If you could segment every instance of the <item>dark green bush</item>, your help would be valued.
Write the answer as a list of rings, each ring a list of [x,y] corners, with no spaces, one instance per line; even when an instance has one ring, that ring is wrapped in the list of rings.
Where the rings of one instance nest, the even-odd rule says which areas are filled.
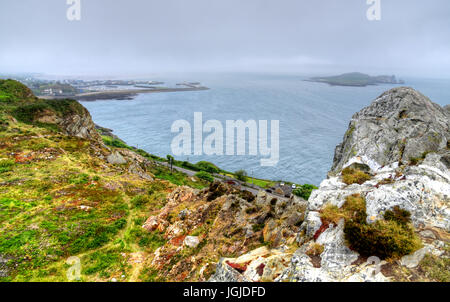
[[[293,190],[293,194],[302,198],[306,200],[308,200],[313,190],[317,190],[318,188],[318,187],[308,184],[306,184]]]
[[[345,222],[345,238],[349,243],[351,248],[359,253],[363,256],[377,256],[383,259],[393,258],[397,259],[412,253],[421,248],[421,244],[420,240],[414,232],[413,228],[408,225],[401,225],[394,221],[380,220],[372,224],[362,223],[356,221],[350,220]]]
[[[235,171],[235,175],[237,179],[241,181],[246,182],[248,178],[248,175],[246,171],[244,170],[240,170],[236,172]]]
[[[190,163],[191,162],[184,161],[181,165],[182,167],[187,169],[190,170],[196,171],[200,171],[199,167],[194,164]]]
[[[199,170],[211,173],[219,173],[220,171],[220,169],[216,166],[213,164],[209,162],[203,161],[196,163],[195,165]]]
[[[209,173],[204,171],[201,171],[194,175],[200,179],[210,182],[213,182],[214,181],[214,177]]]
[[[382,259],[396,259],[409,254],[421,248],[421,242],[419,238],[415,233],[410,220],[410,213],[397,207],[392,211],[387,211],[384,217],[385,219],[379,220],[371,224],[367,223],[366,202],[362,196],[356,194],[347,197],[343,206],[339,208],[330,204],[323,208],[321,212],[321,218],[323,222],[337,224],[344,218],[345,224],[344,231],[346,240],[350,248],[358,252],[361,256],[365,257],[376,256]]]
[[[393,211],[388,211],[385,216],[385,220],[379,220],[371,224],[367,223],[367,216],[365,208],[354,209],[349,212],[347,208],[348,213],[353,212],[353,217],[345,220],[345,230],[344,228],[345,237],[351,248],[363,256],[369,257],[372,256],[377,256],[384,260],[390,258],[397,259],[412,253],[421,248],[422,244],[419,238],[415,233],[410,221],[410,212],[398,208]]]
[[[254,224],[252,227],[252,228],[254,232],[258,232],[264,229],[265,225],[266,224]]]

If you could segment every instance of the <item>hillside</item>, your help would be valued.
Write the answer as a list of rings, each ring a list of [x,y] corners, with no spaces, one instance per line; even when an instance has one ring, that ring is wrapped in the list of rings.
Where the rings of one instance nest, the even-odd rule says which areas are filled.
[[[391,90],[354,116],[342,144],[338,146],[330,178],[324,181],[319,189],[313,192],[309,201],[293,196],[288,199],[275,198],[261,191],[257,196],[220,182],[210,182],[178,172],[170,173],[169,169],[141,150],[135,150],[116,140],[94,125],[89,113],[81,104],[70,100],[49,101],[36,98],[29,89],[15,81],[0,81],[0,281],[68,281],[67,272],[73,267],[65,262],[71,257],[78,257],[81,265],[81,281],[346,281],[396,281],[400,280],[449,281],[449,217],[448,206],[450,193],[449,166],[449,113],[412,89],[402,88]],[[383,260],[381,273],[372,275],[375,266],[367,264],[368,256],[376,256]]]
[[[278,224],[287,219],[292,231],[284,237],[294,236],[300,216],[293,210],[298,207],[291,205],[293,217],[273,213],[273,209],[251,204],[256,196],[216,183],[211,184],[203,180],[176,172],[170,173],[167,168],[153,161],[151,155],[133,152],[128,146],[116,143],[120,148],[104,145],[112,140],[100,136],[86,109],[75,101],[67,100],[54,101],[37,99],[26,87],[14,81],[0,81],[0,280],[5,281],[67,281],[66,273],[70,266],[65,263],[69,257],[78,256],[82,264],[81,281],[162,281],[205,280],[214,270],[214,264],[223,256],[234,256],[267,243],[262,237],[262,227],[266,217],[274,217]],[[150,218],[157,217],[158,227],[154,228]]]

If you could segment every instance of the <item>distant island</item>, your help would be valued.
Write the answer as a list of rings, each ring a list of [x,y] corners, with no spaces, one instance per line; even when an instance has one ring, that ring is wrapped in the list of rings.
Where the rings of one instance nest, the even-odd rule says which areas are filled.
[[[326,83],[333,86],[342,86],[365,87],[370,85],[387,84],[405,84],[404,80],[397,80],[395,75],[390,76],[386,75],[376,76],[372,76],[362,73],[356,72],[348,73],[336,76],[324,77],[315,77],[305,80],[305,81],[322,83]]]

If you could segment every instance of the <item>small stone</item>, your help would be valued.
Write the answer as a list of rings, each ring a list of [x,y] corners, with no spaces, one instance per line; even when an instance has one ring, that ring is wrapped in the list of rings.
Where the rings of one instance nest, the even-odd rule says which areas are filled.
[[[187,236],[184,241],[184,245],[191,248],[195,248],[199,245],[200,241],[198,237],[194,236]]]
[[[120,153],[116,152],[114,152],[107,157],[107,161],[111,164],[117,165],[126,164],[127,162]]]
[[[423,238],[436,239],[437,239],[435,233],[430,230],[425,230],[419,233]]]
[[[425,247],[415,252],[414,254],[405,256],[401,259],[401,265],[405,266],[408,268],[413,268],[417,267],[422,260],[424,258],[426,254],[430,252],[430,248],[429,247]]]

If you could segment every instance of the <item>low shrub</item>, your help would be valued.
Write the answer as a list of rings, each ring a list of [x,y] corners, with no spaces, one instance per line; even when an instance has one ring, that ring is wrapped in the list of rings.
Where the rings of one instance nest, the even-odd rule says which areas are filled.
[[[240,170],[236,172],[235,171],[235,175],[237,179],[241,181],[246,182],[248,178],[248,175],[246,171],[244,170]]]
[[[426,276],[434,281],[441,282],[450,282],[450,258],[446,257],[439,257],[432,255],[426,255],[419,265],[420,269],[425,272]]]
[[[342,178],[344,183],[348,185],[355,184],[360,184],[360,185],[371,179],[371,176],[365,172],[364,172],[360,170],[348,167],[349,168],[345,168],[342,172]]]
[[[377,221],[371,224],[367,223],[367,217],[365,199],[357,194],[347,197],[344,205],[340,209],[336,206],[330,205],[326,206],[321,212],[321,217],[324,222],[337,224],[342,219],[346,220],[344,230],[346,240],[351,249],[363,256],[377,256],[383,259],[396,259],[409,254],[421,248],[422,244],[419,238],[415,233],[410,220],[410,212],[395,207],[393,211],[387,211],[383,219]]]
[[[256,198],[254,194],[246,190],[239,192],[239,196],[245,200],[249,202],[253,202]]]
[[[194,171],[198,171],[200,170],[198,166],[189,162],[185,161],[181,163],[181,165],[182,167],[187,169],[190,170]]]
[[[344,220],[353,219],[363,220],[366,218],[365,213],[365,199],[358,194],[347,196],[344,206],[341,208],[331,204],[327,204],[321,211],[321,216],[322,220],[329,224],[332,223],[337,225],[341,219],[346,219]]]
[[[194,175],[198,178],[209,182],[213,182],[214,181],[214,177],[209,173],[204,171],[201,171]]]
[[[199,170],[211,173],[219,173],[220,171],[220,169],[216,166],[213,164],[209,162],[203,161],[196,163],[195,165]]]
[[[305,184],[305,185],[299,187],[294,190],[293,189],[293,194],[306,200],[308,200],[313,190],[317,190],[319,188],[317,187],[309,184]]]
[[[403,226],[394,221],[379,220],[372,224],[363,223],[356,221],[350,220],[345,222],[345,239],[350,243],[350,248],[358,252],[363,256],[377,256],[382,259],[386,259],[390,258],[397,259],[403,256],[408,255],[421,248],[421,242],[411,226]]]
[[[89,175],[82,173],[84,174],[79,174],[74,176],[69,179],[69,183],[77,185],[83,185],[88,183],[90,179]]]

